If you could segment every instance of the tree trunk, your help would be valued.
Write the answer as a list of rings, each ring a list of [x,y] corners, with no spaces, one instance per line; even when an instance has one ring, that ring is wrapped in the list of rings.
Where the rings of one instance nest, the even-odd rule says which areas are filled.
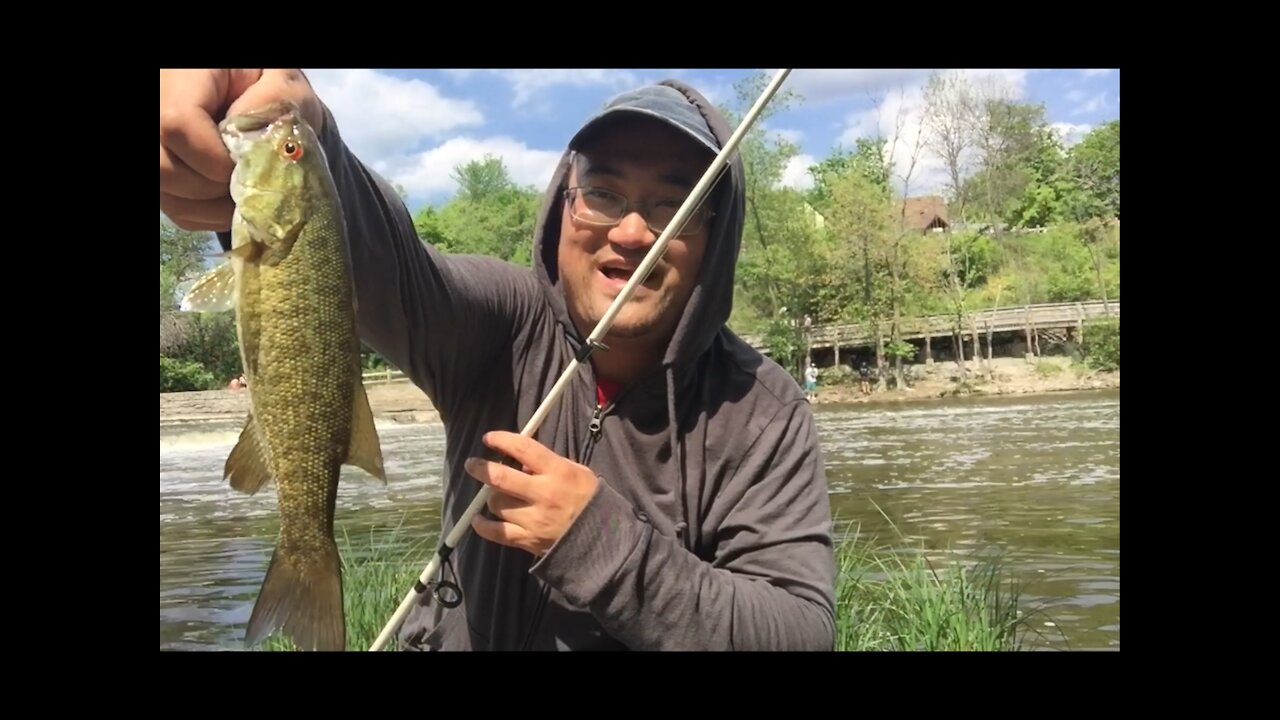
[[[905,383],[902,364],[902,358],[897,352],[897,347],[901,340],[901,326],[900,277],[898,262],[898,258],[900,237],[894,244],[892,255],[892,316],[891,339],[892,343],[895,347],[894,364],[894,372],[895,388],[900,390],[905,388]]]
[[[885,381],[885,370],[883,329],[881,324],[877,319],[876,324],[876,354],[877,376],[877,390],[882,391],[887,389]]]
[[[1032,362],[1036,357],[1031,320],[1031,310],[1029,306],[1024,306],[1024,321],[1026,344],[1025,358],[1027,362]]]
[[[989,381],[993,376],[989,364],[982,358],[980,338],[974,315],[970,314],[968,318],[973,345],[974,355],[978,363],[979,371],[986,375]]]
[[[1109,317],[1110,313],[1106,288],[1101,274],[1102,264],[1101,253],[1094,251],[1091,247],[1091,255],[1093,255],[1096,276],[1104,308],[1104,315]]]

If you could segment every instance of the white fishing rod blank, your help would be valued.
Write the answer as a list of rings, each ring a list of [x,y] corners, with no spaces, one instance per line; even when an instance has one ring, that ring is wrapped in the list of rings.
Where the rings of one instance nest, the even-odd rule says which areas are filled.
[[[792,70],[780,69],[715,158],[689,196],[600,320],[581,350],[570,362],[544,400],[523,428],[521,436],[532,437],[581,364],[597,348],[608,349],[600,342],[608,333],[617,315],[639,285],[644,282],[664,252],[672,237],[682,230],[689,216],[702,201],[742,139]],[[446,537],[444,542],[400,604],[369,650],[378,651],[384,648],[417,599],[431,588],[443,563],[469,530],[474,517],[485,507],[492,490],[490,486],[484,485]]]

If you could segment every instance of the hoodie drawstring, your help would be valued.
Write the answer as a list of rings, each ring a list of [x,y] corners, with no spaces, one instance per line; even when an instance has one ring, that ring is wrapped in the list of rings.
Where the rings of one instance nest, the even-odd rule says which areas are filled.
[[[678,540],[681,540],[686,548],[692,551],[692,542],[690,537],[688,517],[687,486],[683,437],[679,430],[679,420],[675,407],[675,385],[674,366],[667,365],[667,404],[671,450],[670,459],[675,461],[679,477],[679,490],[676,500],[679,506],[678,519],[675,527]]]

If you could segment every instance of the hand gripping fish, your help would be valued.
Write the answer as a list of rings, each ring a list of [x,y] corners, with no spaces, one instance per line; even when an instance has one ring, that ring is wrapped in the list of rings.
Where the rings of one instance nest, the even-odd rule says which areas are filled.
[[[236,165],[229,188],[236,206],[228,261],[199,279],[181,303],[184,310],[205,312],[235,310],[241,355],[251,406],[249,417],[225,464],[224,473],[234,489],[253,495],[270,479],[276,483],[280,522],[277,543],[248,624],[245,641],[250,648],[281,628],[299,649],[346,650],[341,562],[333,534],[336,494],[342,464],[356,466],[386,483],[380,444],[364,388],[344,225],[337,192],[318,138],[292,103],[285,101],[223,120],[218,129]]]

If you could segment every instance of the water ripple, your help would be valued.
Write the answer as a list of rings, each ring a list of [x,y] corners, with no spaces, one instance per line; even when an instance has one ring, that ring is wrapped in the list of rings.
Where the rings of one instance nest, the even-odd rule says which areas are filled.
[[[816,406],[833,507],[839,521],[859,524],[861,531],[909,548],[924,546],[932,556],[943,551],[984,553],[996,548],[1005,553],[1025,586],[1021,605],[1042,633],[1038,640],[1056,647],[1113,649],[1119,647],[1119,393],[1084,393],[1058,396],[954,400],[889,406]],[[204,428],[160,438],[160,609],[162,649],[236,650],[274,542],[276,502],[272,489],[249,497],[231,490],[222,479],[222,466],[239,433],[238,426]],[[379,428],[389,481],[385,487],[356,468],[344,467],[338,501],[340,525],[356,534],[405,522],[411,530],[432,534],[438,525],[444,437],[437,425],[392,425]]]

